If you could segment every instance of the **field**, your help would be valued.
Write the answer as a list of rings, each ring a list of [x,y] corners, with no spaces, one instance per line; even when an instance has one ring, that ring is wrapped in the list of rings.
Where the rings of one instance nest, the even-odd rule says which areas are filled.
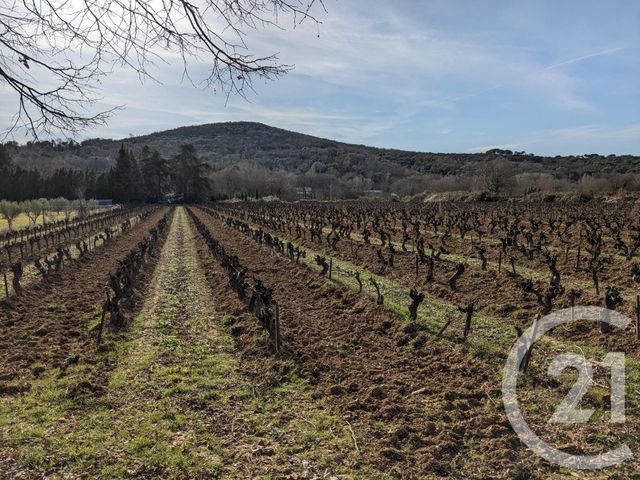
[[[638,450],[640,367],[637,302],[640,277],[640,212],[634,203],[572,205],[485,203],[412,204],[358,201],[281,203],[244,202],[204,205],[148,206],[103,213],[58,229],[3,240],[0,263],[5,273],[0,315],[0,478],[252,478],[297,479],[496,478],[502,479],[637,478],[640,463],[636,457],[602,469],[579,471],[540,458],[521,441],[505,413],[502,391],[505,362],[518,337],[540,317],[562,308],[596,304],[629,316],[631,323],[623,330],[598,322],[577,321],[558,327],[537,342],[517,380],[519,406],[530,428],[548,444],[575,455],[595,455],[626,444],[634,454]],[[578,379],[576,368],[549,374],[556,355],[567,352],[586,356],[593,378],[576,403],[595,412],[585,424],[549,423],[549,419]],[[612,351],[625,353],[626,391],[625,422],[610,422],[617,400],[604,355]]]
[[[17,230],[22,229],[28,227],[31,223],[27,215],[23,213],[17,216],[13,222],[13,228]],[[56,221],[65,219],[65,212],[49,212],[48,214],[47,221]],[[8,230],[8,224],[5,218],[0,218],[0,233],[4,232]],[[41,216],[39,216],[36,221],[36,225],[42,225],[43,221]],[[75,217],[75,212],[71,212],[71,218]]]

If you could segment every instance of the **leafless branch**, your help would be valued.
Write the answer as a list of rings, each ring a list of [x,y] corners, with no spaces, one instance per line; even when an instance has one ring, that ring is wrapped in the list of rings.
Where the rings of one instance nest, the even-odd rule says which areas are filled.
[[[166,62],[169,54],[178,54],[184,69],[184,78],[190,79],[188,65],[195,60],[209,63],[209,72],[203,82],[206,87],[219,88],[227,95],[238,94],[244,96],[247,89],[251,89],[254,79],[274,79],[290,70],[292,66],[280,64],[276,54],[257,56],[250,54],[245,39],[246,30],[275,26],[281,28],[282,17],[289,17],[294,27],[304,21],[319,22],[312,12],[316,6],[324,10],[323,0],[13,0],[0,0],[0,84],[14,91],[18,107],[9,131],[23,128],[36,138],[39,133],[58,131],[73,133],[105,122],[115,109],[92,113],[102,78],[109,73],[114,65],[124,66],[136,72],[141,79],[154,79],[149,68],[159,61]]]

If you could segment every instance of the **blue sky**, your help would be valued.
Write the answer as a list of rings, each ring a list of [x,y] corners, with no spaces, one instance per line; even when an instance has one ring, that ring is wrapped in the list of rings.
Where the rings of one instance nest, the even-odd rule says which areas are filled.
[[[186,125],[236,120],[258,121],[279,127],[348,142],[423,151],[472,152],[501,147],[544,154],[616,153],[640,153],[640,1],[562,0],[511,1],[491,0],[386,0],[325,0],[327,13],[318,12],[322,25],[304,23],[295,29],[279,30],[272,28],[249,33],[247,43],[256,53],[279,53],[281,62],[295,65],[295,70],[277,81],[256,84],[256,94],[248,94],[249,101],[217,94],[181,82],[181,65],[163,65],[152,72],[163,83],[140,82],[133,73],[118,70],[103,82],[103,106],[126,105],[106,127],[84,133],[86,137],[124,137]],[[205,75],[206,65],[193,65],[191,72],[194,79]],[[5,94],[0,93],[2,104],[11,104]]]

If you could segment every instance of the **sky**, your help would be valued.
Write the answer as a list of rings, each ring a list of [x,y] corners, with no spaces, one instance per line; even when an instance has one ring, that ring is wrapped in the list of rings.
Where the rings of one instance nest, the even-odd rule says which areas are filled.
[[[538,0],[529,2],[508,0],[325,0],[326,11],[316,10],[320,25],[307,21],[294,28],[284,20],[283,29],[269,28],[249,32],[245,41],[253,54],[278,53],[281,63],[294,65],[296,69],[276,81],[258,81],[246,98],[226,96],[182,81],[182,64],[160,64],[151,71],[159,82],[141,81],[133,72],[117,68],[102,84],[100,107],[123,106],[106,126],[82,133],[78,139],[97,137],[120,138],[183,126],[226,121],[255,121],[282,128],[346,142],[410,150],[442,152],[477,152],[499,147],[549,155],[595,153],[640,154],[640,0]],[[0,88],[0,103],[6,112],[16,103],[5,88]],[[191,65],[192,79],[202,78],[206,73],[206,63]]]

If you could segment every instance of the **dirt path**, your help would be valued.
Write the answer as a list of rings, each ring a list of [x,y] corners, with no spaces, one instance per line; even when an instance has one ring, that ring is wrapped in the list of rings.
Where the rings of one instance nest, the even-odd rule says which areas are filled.
[[[294,375],[279,375],[276,382],[268,370],[255,376],[256,364],[240,362],[234,351],[234,342],[223,326],[235,322],[231,315],[216,309],[218,305],[200,263],[196,235],[183,208],[177,209],[142,311],[124,342],[91,365],[74,368],[61,380],[43,379],[35,384],[31,392],[0,405],[0,435],[6,442],[0,449],[0,476],[21,474],[25,478],[37,478],[46,473],[55,477],[74,478],[81,475],[93,478],[333,478],[334,473],[361,472],[360,478],[385,478],[381,473],[358,465],[357,451],[347,425],[325,402],[312,397],[312,388],[302,379]],[[88,380],[106,376],[100,387],[78,389]],[[34,408],[42,414],[33,417]],[[263,340],[257,335],[254,341],[258,343]]]

